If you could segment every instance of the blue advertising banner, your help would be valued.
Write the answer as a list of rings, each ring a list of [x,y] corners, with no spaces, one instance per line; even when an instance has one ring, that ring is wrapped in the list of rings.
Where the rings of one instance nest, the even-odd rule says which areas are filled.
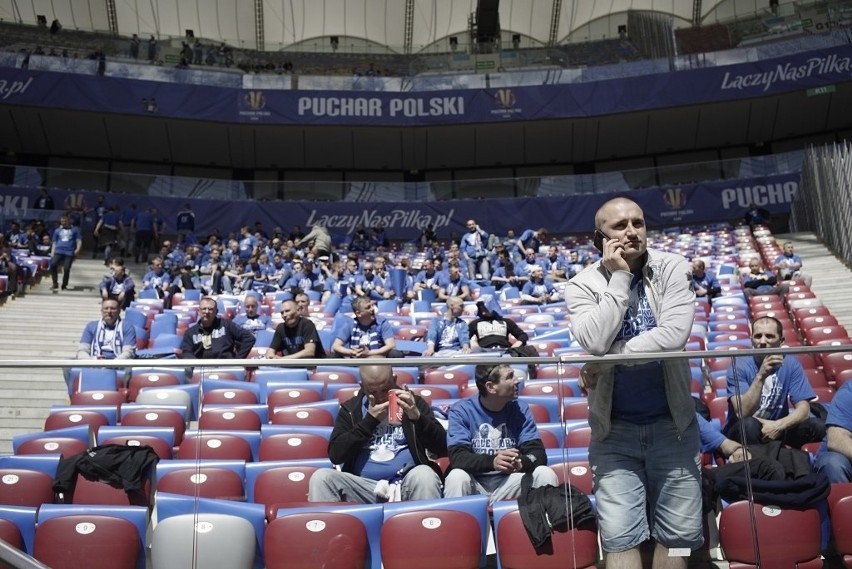
[[[249,89],[171,83],[97,76],[0,68],[0,104],[30,105],[124,114],[147,114],[208,121],[271,124],[301,124],[363,126],[408,126],[499,122],[509,120],[532,120],[597,116],[772,95],[845,82],[852,80],[852,44],[783,57],[740,64],[572,84],[398,93],[380,92]]]
[[[252,227],[257,223],[268,233],[279,226],[286,235],[294,224],[304,229],[316,223],[324,224],[339,242],[347,241],[357,226],[371,227],[382,224],[390,240],[415,240],[424,228],[433,225],[441,240],[464,232],[466,219],[475,219],[484,230],[503,236],[512,228],[517,234],[526,229],[544,227],[552,234],[590,233],[594,228],[594,214],[601,205],[617,194],[592,194],[557,197],[442,201],[438,202],[383,202],[370,204],[347,202],[291,202],[221,201],[171,197],[105,193],[105,204],[121,210],[135,204],[138,209],[154,208],[165,224],[165,232],[173,235],[176,215],[188,202],[196,216],[196,236],[204,236],[217,229],[225,236],[245,225]],[[800,174],[792,174],[630,191],[629,196],[642,206],[649,227],[656,228],[736,220],[741,219],[751,203],[774,213],[787,213],[799,187]],[[74,190],[48,189],[58,211],[48,213],[33,209],[40,190],[14,186],[0,186],[0,212],[4,221],[25,220],[44,216],[54,220],[61,209],[73,206],[88,211],[83,217],[83,228],[92,228],[95,222],[93,208],[99,193]]]

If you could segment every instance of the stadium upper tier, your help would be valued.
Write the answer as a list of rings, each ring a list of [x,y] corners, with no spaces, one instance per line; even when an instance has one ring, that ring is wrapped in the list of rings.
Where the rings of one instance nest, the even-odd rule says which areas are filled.
[[[154,0],[143,2],[88,0],[55,0],[51,2],[17,2],[13,0],[0,0],[0,20],[46,26],[55,19],[68,29],[103,32],[130,37],[134,33],[142,37],[183,37],[189,29],[198,37],[227,42],[230,46],[270,51],[295,49],[318,38],[354,38],[399,53],[425,53],[437,45],[445,50],[448,38],[455,36],[462,39],[470,33],[471,21],[483,28],[496,20],[497,32],[507,44],[516,33],[528,45],[552,45],[603,37],[616,38],[630,11],[654,12],[671,17],[674,27],[685,27],[697,23],[702,25],[771,14],[768,2],[744,2],[730,0],[696,3],[691,0],[614,0],[607,2],[592,2],[585,0],[504,0],[500,2],[479,2],[472,0],[410,0],[405,2],[388,0],[266,0],[252,2],[248,0]]]
[[[377,53],[356,55],[309,53],[263,54],[235,51],[232,67],[220,57],[208,63],[181,68],[169,63],[174,57],[158,52],[157,64],[149,64],[143,54],[136,60],[127,56],[126,39],[114,43],[122,44],[104,46],[102,38],[88,44],[77,42],[67,43],[46,35],[33,35],[34,29],[14,40],[7,36],[0,54],[0,66],[89,75],[98,74],[98,60],[93,54],[102,50],[106,52],[105,76],[175,83],[253,89],[372,91],[377,92],[412,92],[571,84],[755,62],[849,44],[849,29],[841,28],[822,33],[799,35],[762,44],[700,54],[650,59],[642,58],[629,40],[608,40],[560,47],[502,51],[490,73],[464,72],[464,59],[474,68],[476,56],[470,53],[444,54],[418,58]]]

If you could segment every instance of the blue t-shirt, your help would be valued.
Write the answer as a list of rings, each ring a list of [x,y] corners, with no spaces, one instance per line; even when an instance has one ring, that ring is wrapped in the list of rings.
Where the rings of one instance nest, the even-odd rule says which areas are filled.
[[[771,420],[777,420],[787,416],[789,412],[789,406],[788,401],[794,405],[800,401],[815,399],[816,395],[807,380],[800,362],[795,356],[784,356],[782,364],[775,373],[765,379],[758,406],[752,416]],[[753,381],[761,365],[752,357],[741,357],[735,359],[736,369],[732,363],[727,372],[727,395],[730,400],[736,393],[736,384],[739,384],[740,394],[745,393]],[[735,415],[729,407],[729,424]]]
[[[399,478],[398,473],[407,465],[413,465],[414,463],[403,429],[401,425],[391,425],[384,418],[375,429],[370,440],[361,450],[355,461],[354,472],[359,472],[361,477],[373,480],[384,480],[393,481]],[[367,413],[367,401],[365,397],[362,406],[362,412],[365,417]]]
[[[99,321],[92,321],[87,324],[83,331],[80,342],[91,346],[96,345],[100,352],[100,355],[106,359],[113,359],[123,351],[124,347],[136,344],[136,335],[134,326],[125,320],[120,319],[112,329],[105,326],[100,329],[100,337],[96,337],[99,335],[98,327]],[[92,350],[90,348],[90,355],[94,355]]]
[[[615,366],[612,417],[636,424],[650,424],[670,415],[665,389],[662,365],[656,361],[629,366]],[[616,336],[616,340],[626,340],[656,327],[656,319],[651,309],[641,275],[634,275],[631,283],[628,307],[624,315],[621,329]]]
[[[483,407],[478,395],[458,401],[451,407],[448,418],[449,424],[447,436],[448,446],[469,446],[475,454],[494,455],[500,450],[519,447],[526,442],[540,438],[533,418],[526,403],[517,400],[509,402],[499,412],[492,412]],[[504,481],[507,474],[494,471],[494,472],[474,474],[478,481],[491,492]]]
[[[142,210],[137,213],[135,220],[135,227],[136,231],[154,231],[154,223],[155,221],[153,216],[150,212],[145,210]]]
[[[54,251],[58,254],[65,255],[74,255],[77,246],[77,242],[82,239],[79,229],[75,226],[71,226],[67,228],[60,227],[55,230],[53,234]]]
[[[722,433],[718,426],[713,422],[707,420],[700,414],[696,413],[696,417],[698,422],[700,436],[701,452],[713,452],[719,448],[726,438]]]
[[[462,286],[470,286],[466,278],[460,275],[455,281],[451,279],[448,274],[442,274],[438,281],[440,287],[445,290],[448,296],[460,296],[462,291]]]
[[[828,409],[828,414],[825,423],[827,427],[839,427],[852,432],[852,382],[847,382],[836,392],[830,403],[826,405]],[[822,454],[827,451],[827,445],[824,440],[819,451]]]
[[[393,326],[384,318],[379,316],[369,326],[363,326],[354,319],[348,319],[340,328],[336,337],[342,341],[347,348],[354,349],[362,344],[362,337],[367,337],[369,344],[369,349],[372,350],[378,349],[384,346],[386,340],[395,336],[395,332]]]

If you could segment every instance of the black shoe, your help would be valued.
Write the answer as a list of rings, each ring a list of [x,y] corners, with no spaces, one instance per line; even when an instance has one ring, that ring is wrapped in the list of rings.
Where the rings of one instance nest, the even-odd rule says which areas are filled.
[[[67,285],[62,285],[61,288],[62,291],[67,290]]]
[[[59,288],[59,284],[54,282],[51,287],[51,289],[55,290]]]

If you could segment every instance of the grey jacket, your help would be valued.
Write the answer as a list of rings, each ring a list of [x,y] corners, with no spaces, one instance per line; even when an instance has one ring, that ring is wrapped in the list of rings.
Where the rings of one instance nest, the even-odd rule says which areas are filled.
[[[648,249],[643,275],[646,293],[658,327],[626,340],[614,340],[622,326],[623,315],[628,306],[632,273],[625,271],[609,272],[600,261],[588,267],[569,281],[565,291],[574,336],[583,348],[593,355],[624,354],[682,351],[689,337],[694,317],[694,293],[691,286],[691,266],[682,256]],[[695,408],[690,392],[691,376],[687,359],[662,361],[668,406],[677,428],[682,433],[695,418]],[[597,385],[589,391],[590,423],[595,440],[605,439],[610,430],[614,380],[613,365],[592,363],[584,367],[584,374],[597,375]]]

